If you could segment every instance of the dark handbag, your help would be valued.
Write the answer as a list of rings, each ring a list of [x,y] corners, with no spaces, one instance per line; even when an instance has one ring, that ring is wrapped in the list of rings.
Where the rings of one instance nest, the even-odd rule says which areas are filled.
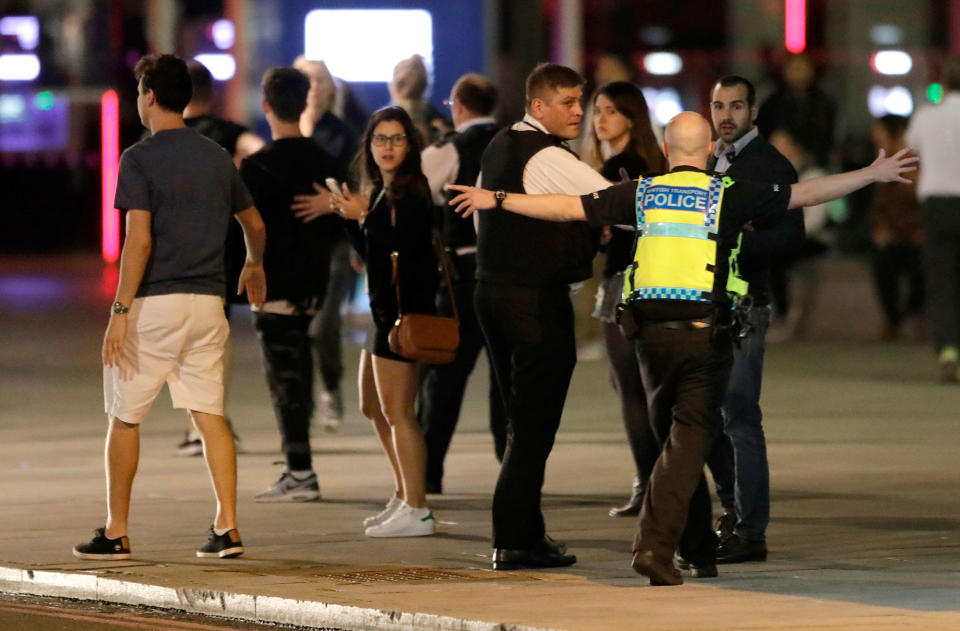
[[[391,253],[393,283],[396,289],[398,310],[398,318],[389,333],[388,340],[390,350],[404,358],[416,361],[434,364],[446,364],[454,360],[459,344],[459,318],[448,265],[444,248],[438,238],[440,260],[450,297],[454,317],[449,317],[403,312],[398,271],[398,261],[399,255],[396,250]]]

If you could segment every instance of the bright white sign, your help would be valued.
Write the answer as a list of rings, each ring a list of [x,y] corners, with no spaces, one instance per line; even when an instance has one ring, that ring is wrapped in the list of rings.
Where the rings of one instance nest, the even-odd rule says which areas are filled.
[[[212,53],[210,54],[200,54],[195,56],[194,59],[204,65],[210,72],[213,78],[219,81],[226,81],[232,78],[236,71],[236,63],[234,58],[231,54],[225,53]]]
[[[2,54],[0,57],[0,80],[7,81],[31,81],[37,78],[40,72],[40,62],[36,55],[30,54]]]
[[[324,61],[332,75],[348,81],[361,82],[388,82],[392,79],[394,67],[398,62],[415,54],[422,55],[429,70],[433,64],[432,16],[425,10],[364,9],[338,10],[316,9],[308,13],[305,19],[305,56],[312,60]]]

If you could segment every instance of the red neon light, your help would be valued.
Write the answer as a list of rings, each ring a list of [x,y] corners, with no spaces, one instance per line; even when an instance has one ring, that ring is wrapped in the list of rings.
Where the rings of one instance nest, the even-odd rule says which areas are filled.
[[[115,90],[109,90],[103,94],[101,101],[101,130],[102,204],[102,255],[105,262],[113,264],[120,256],[120,220],[119,213],[114,207],[119,155],[119,125],[118,96]]]
[[[806,0],[785,0],[785,46],[789,52],[796,54],[801,53],[805,50],[806,44]]]

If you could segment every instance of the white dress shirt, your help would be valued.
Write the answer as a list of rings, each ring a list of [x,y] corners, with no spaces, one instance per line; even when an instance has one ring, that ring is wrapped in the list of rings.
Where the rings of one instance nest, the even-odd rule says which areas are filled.
[[[960,178],[956,175],[960,167],[960,92],[950,91],[941,104],[922,108],[917,113],[911,122],[906,138],[908,144],[920,157],[919,176],[917,195],[921,201],[931,196],[941,196],[960,197]]]
[[[426,148],[421,154],[422,170],[428,181],[434,203],[441,206],[445,203],[445,190],[448,185],[455,183],[460,167],[459,155],[453,142],[447,142],[439,146],[433,145]],[[468,120],[455,129],[456,133],[460,133],[474,126],[484,124],[492,124],[496,122],[493,117],[479,117]]]

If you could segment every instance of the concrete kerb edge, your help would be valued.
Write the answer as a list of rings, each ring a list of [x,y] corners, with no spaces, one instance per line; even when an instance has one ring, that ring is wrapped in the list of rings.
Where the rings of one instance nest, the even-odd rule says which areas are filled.
[[[469,620],[448,616],[385,610],[327,603],[190,588],[174,588],[103,577],[91,574],[20,569],[0,566],[0,591],[5,592],[108,602],[117,604],[140,605],[207,615],[260,622],[298,625],[309,627],[334,627],[358,631],[555,631],[547,628]]]

